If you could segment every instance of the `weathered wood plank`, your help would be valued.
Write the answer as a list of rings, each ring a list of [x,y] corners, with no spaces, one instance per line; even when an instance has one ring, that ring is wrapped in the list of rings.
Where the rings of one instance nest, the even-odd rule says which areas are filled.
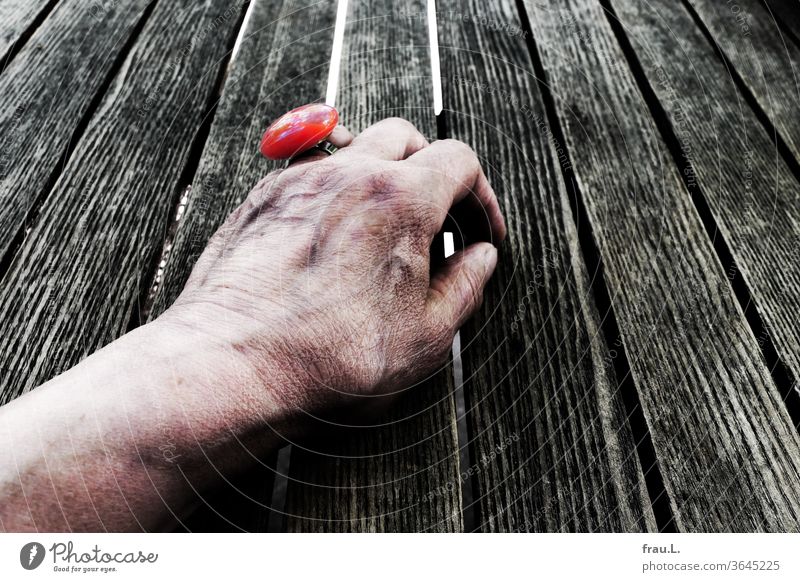
[[[776,129],[787,143],[795,159],[800,161],[800,47],[784,36],[763,5],[760,0],[738,0],[728,3],[720,3],[707,0],[687,0],[712,35],[715,42],[735,70],[740,76]]]
[[[481,157],[508,218],[510,236],[504,244],[497,273],[486,294],[484,310],[462,330],[462,356],[470,421],[479,527],[486,531],[653,531],[656,527],[645,483],[608,347],[600,330],[600,318],[592,296],[561,171],[560,144],[552,138],[517,9],[513,0],[487,3],[477,0],[439,0],[437,4],[447,125],[450,135],[471,144]]]
[[[0,39],[0,71],[5,69],[9,55],[15,49],[15,45],[26,35],[35,24],[38,18],[45,15],[58,0],[3,0],[0,4]]]
[[[599,3],[586,0],[525,2],[571,160],[599,254],[624,343],[678,528],[689,531],[795,531],[800,523],[800,443],[747,324],[670,155],[656,128]]]
[[[770,340],[790,376],[789,384],[800,385],[800,263],[800,184],[776,150],[772,137],[764,129],[754,112],[740,101],[739,91],[720,59],[685,9],[665,0],[651,0],[648,4],[614,2],[617,15],[625,27],[650,86],[667,114],[685,161],[691,163],[691,175],[711,209],[715,222],[740,272],[729,270],[728,277],[741,275],[766,330],[757,338],[760,343]]]
[[[210,102],[216,98],[221,64],[240,20],[242,4],[211,0],[201,2],[187,1],[158,4],[83,136],[6,275],[0,297],[0,321],[7,332],[0,338],[2,401],[8,401],[74,365],[77,361],[124,333],[142,289],[141,277],[148,273],[160,249],[164,230],[181,187],[180,177],[189,157],[193,138],[201,125]]]
[[[457,531],[462,529],[457,432],[451,368],[447,365],[436,377],[406,394],[387,417],[379,420],[384,426],[343,431],[335,441],[309,443],[293,448],[286,508],[288,529],[292,531]],[[338,96],[343,122],[357,132],[372,123],[389,116],[401,116],[410,120],[431,139],[436,137],[426,25],[424,19],[408,20],[405,14],[425,12],[425,1],[419,0],[413,2],[350,0]]]
[[[95,99],[104,91],[118,59],[126,51],[126,43],[133,36],[151,0],[136,0],[116,3],[108,10],[101,13],[90,11],[83,0],[63,0],[55,8],[0,77],[0,93],[3,97],[0,107],[0,259],[8,253],[15,238],[25,226],[25,218],[61,171],[64,157],[77,130],[91,113]]]

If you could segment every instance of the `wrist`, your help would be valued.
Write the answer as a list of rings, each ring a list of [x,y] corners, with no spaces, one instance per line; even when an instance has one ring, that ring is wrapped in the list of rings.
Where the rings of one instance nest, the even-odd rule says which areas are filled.
[[[259,335],[257,345],[248,330],[253,325],[243,318],[239,320],[212,318],[205,310],[193,307],[169,310],[156,320],[138,330],[147,344],[171,391],[170,401],[180,409],[186,422],[191,425],[199,443],[212,442],[223,448],[247,448],[252,455],[260,455],[280,445],[282,439],[295,436],[302,421],[298,414],[296,395],[303,392],[303,382],[278,340]]]
[[[0,409],[13,455],[0,456],[0,477],[16,476],[1,483],[18,506],[26,502],[30,518],[21,519],[19,527],[33,527],[45,522],[50,529],[68,528],[94,530],[115,522],[120,529],[139,527],[158,529],[168,518],[165,507],[180,514],[197,493],[214,485],[222,475],[230,476],[252,464],[281,441],[269,427],[283,424],[284,411],[263,395],[256,400],[251,374],[241,360],[213,338],[184,329],[169,317],[134,330],[51,381]],[[62,496],[59,511],[53,509],[52,489]],[[71,489],[73,483],[82,483],[82,487]],[[119,508],[129,507],[130,515]]]
[[[154,483],[174,483],[158,490],[177,492],[189,484],[196,490],[206,489],[220,479],[220,474],[229,476],[244,470],[281,444],[281,438],[270,428],[282,425],[283,412],[262,396],[256,404],[251,375],[238,357],[215,339],[183,327],[179,322],[167,317],[138,328],[94,354],[76,367],[34,392],[31,396],[45,398],[58,412],[57,424],[64,424],[58,432],[75,435],[76,442],[93,443],[112,464],[117,472],[136,467],[143,468]]]
[[[356,360],[364,360],[363,356],[342,358],[342,343],[320,341],[337,335],[323,332],[332,326],[323,313],[316,315],[311,324],[299,325],[296,317],[282,309],[261,311],[256,314],[248,314],[208,302],[180,301],[153,323],[162,325],[161,335],[168,338],[194,338],[198,345],[191,349],[192,353],[216,354],[215,358],[224,356],[225,363],[216,367],[214,381],[197,383],[214,394],[213,400],[219,400],[215,384],[223,386],[221,398],[236,409],[232,415],[241,434],[262,435],[269,433],[272,437],[293,440],[328,429],[330,425],[347,424],[354,416],[371,416],[375,408],[387,400],[368,397],[369,390],[360,388],[364,382]],[[188,365],[195,372],[200,362]]]

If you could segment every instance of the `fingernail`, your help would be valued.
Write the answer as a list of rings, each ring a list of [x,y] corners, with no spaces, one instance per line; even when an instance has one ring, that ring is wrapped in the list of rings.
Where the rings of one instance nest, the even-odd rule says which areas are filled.
[[[497,248],[492,245],[487,245],[484,249],[484,261],[488,271],[493,271],[496,266],[498,258],[498,253]]]

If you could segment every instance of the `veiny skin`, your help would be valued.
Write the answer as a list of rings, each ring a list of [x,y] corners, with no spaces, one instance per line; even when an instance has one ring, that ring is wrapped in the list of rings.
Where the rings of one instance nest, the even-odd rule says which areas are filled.
[[[342,149],[330,158],[321,153],[297,160],[286,169],[266,176],[211,239],[178,300],[160,318],[120,338],[67,372],[0,409],[0,525],[7,531],[115,530],[162,529],[184,511],[193,491],[210,488],[222,473],[243,468],[287,438],[298,439],[337,422],[357,423],[388,407],[396,395],[435,372],[446,359],[455,331],[480,306],[484,287],[497,263],[496,245],[507,233],[497,201],[474,152],[461,142],[445,140],[429,144],[409,122],[390,118],[370,127],[355,139],[340,126],[330,138]],[[476,241],[432,269],[430,247],[450,211],[467,240]]]

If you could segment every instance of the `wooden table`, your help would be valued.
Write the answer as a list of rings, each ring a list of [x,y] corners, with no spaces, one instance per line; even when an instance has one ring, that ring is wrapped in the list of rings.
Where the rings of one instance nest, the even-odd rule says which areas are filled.
[[[510,235],[481,313],[462,330],[455,364],[406,397],[380,426],[285,450],[242,479],[227,479],[217,492],[197,496],[198,510],[181,528],[310,531],[796,531],[800,529],[800,113],[800,8],[796,0],[714,2],[710,0],[436,0],[443,111],[434,110],[428,21],[425,0],[349,0],[336,101],[345,124],[356,132],[385,116],[405,116],[431,139],[453,137],[470,143],[481,156],[508,219]],[[0,203],[2,403],[32,389],[137,325],[157,316],[175,299],[208,238],[258,179],[276,166],[258,156],[256,144],[267,122],[290,107],[325,98],[337,10],[334,0],[257,0],[253,5],[217,0],[0,0]]]

